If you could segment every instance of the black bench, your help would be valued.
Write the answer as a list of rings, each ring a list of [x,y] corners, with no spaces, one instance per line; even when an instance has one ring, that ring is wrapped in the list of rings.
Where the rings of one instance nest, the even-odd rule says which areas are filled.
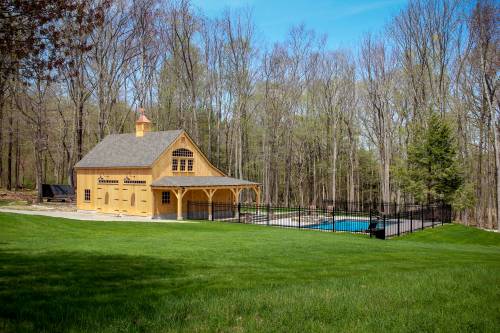
[[[69,185],[46,184],[42,184],[42,197],[48,201],[57,200],[65,202],[68,201],[74,201],[75,196],[73,187]]]

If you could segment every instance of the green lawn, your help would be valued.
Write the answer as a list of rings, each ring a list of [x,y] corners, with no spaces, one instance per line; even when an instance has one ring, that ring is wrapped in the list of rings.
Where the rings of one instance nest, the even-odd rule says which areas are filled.
[[[500,332],[500,235],[454,225],[445,226],[386,241],[356,235],[219,223],[175,224],[72,221],[61,219],[0,213],[0,332],[206,332],[459,332]]]

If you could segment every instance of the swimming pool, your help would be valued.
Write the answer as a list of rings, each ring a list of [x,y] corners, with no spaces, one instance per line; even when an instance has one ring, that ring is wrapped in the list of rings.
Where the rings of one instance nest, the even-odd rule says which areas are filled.
[[[331,231],[335,227],[334,231],[362,232],[367,230],[369,226],[369,221],[346,219],[342,219],[344,220],[339,220],[334,223],[326,219],[323,223],[314,225],[307,226],[306,228],[320,230],[327,230]]]

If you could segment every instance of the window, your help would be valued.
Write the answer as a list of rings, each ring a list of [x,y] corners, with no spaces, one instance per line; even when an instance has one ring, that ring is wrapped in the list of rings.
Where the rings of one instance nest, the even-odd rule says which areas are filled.
[[[168,192],[162,192],[162,204],[170,204],[170,192],[166,191]]]
[[[107,206],[109,203],[109,196],[108,192],[106,192],[105,197],[105,202],[104,202]]]
[[[172,152],[172,156],[174,157],[172,161],[172,171],[177,172],[192,172],[193,170],[194,161],[193,156],[193,152],[187,149],[183,148],[178,148],[180,149],[177,149]],[[182,157],[182,159],[178,159],[177,157]],[[186,166],[187,163],[187,168]]]
[[[135,193],[132,193],[130,201],[132,207],[135,206]]]
[[[90,189],[85,189],[84,192],[84,200],[86,201],[90,201],[91,199],[90,193],[91,195]]]
[[[115,185],[119,183],[119,181],[117,180],[104,179],[102,176],[98,178],[98,183],[101,184],[115,184]]]
[[[174,151],[173,150],[172,156],[177,157],[193,157],[193,153],[189,150],[184,148],[181,148]]]
[[[146,183],[146,181],[144,180],[134,180],[127,177],[125,178],[124,179],[124,184],[131,185],[145,185]]]

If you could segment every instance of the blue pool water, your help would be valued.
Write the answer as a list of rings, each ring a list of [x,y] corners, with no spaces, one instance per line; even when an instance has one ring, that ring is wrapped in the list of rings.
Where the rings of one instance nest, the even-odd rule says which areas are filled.
[[[320,224],[318,224],[305,227],[311,229],[324,230],[332,230],[334,225],[335,231],[342,231],[359,232],[367,230],[369,226],[369,221],[342,219],[344,220],[339,220],[334,223],[327,220]]]

